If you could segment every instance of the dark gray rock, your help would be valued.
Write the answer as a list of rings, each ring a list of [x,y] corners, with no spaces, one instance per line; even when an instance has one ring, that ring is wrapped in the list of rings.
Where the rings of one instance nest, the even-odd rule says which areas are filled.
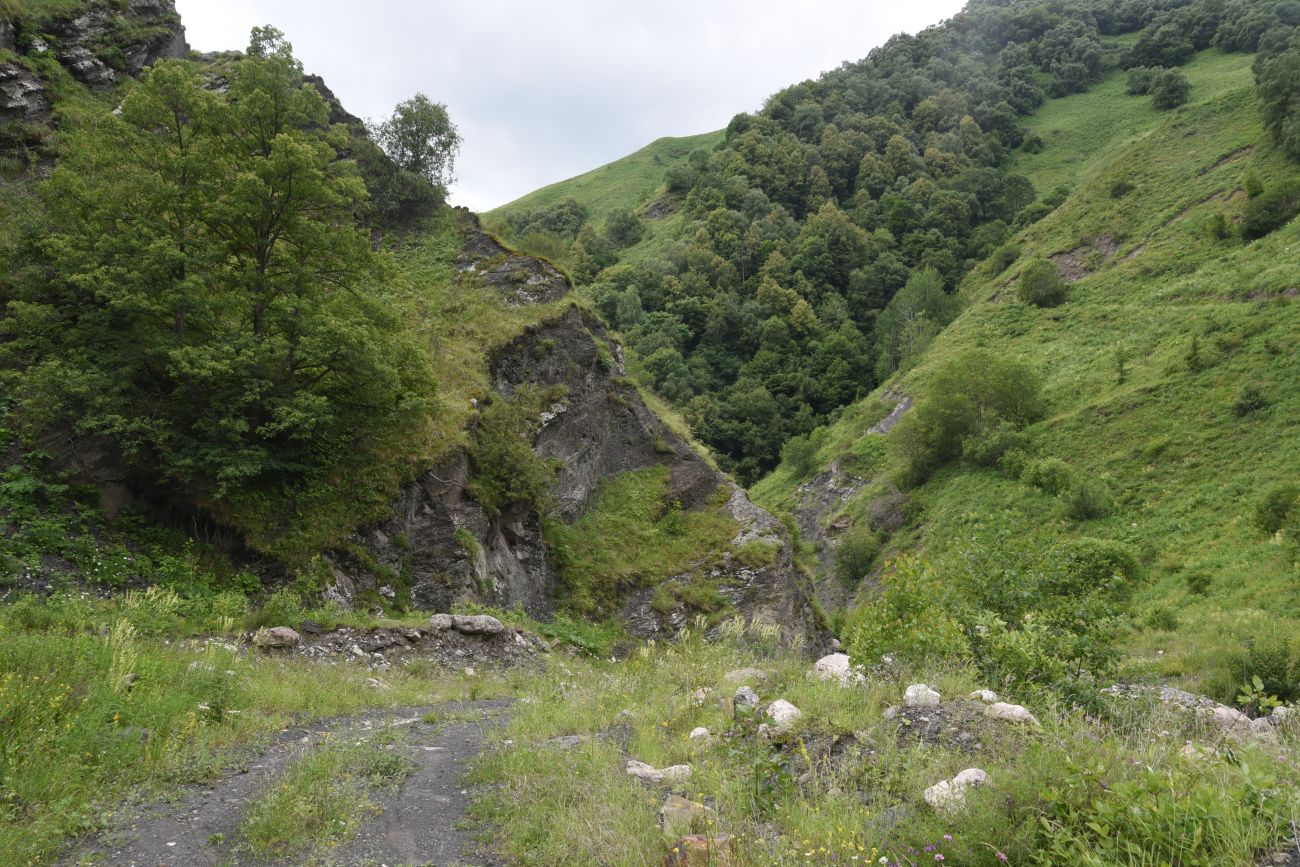
[[[0,122],[21,122],[25,123],[40,122],[48,119],[51,107],[44,85],[39,78],[22,66],[12,63],[0,64]]]

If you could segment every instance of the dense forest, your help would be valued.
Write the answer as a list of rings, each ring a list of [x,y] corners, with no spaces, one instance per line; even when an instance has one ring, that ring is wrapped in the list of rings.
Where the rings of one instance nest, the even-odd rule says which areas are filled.
[[[1044,141],[1023,131],[1023,120],[1047,100],[1086,90],[1111,69],[1129,69],[1130,91],[1167,110],[1187,101],[1188,83],[1176,68],[1211,45],[1230,52],[1260,52],[1257,71],[1269,129],[1300,156],[1295,84],[1300,72],[1294,29],[1300,22],[1300,3],[1239,0],[1088,0],[1029,3],[976,1],[947,23],[912,36],[898,35],[867,58],[772,95],[760,112],[734,117],[715,152],[698,151],[665,177],[667,201],[685,210],[684,232],[674,241],[620,264],[618,254],[640,240],[644,223],[636,212],[615,213],[599,226],[572,200],[541,211],[510,214],[512,236],[568,261],[606,319],[623,332],[653,387],[683,408],[696,432],[740,479],[750,483],[772,468],[792,439],[809,436],[845,405],[913,362],[959,308],[950,292],[975,264],[989,257],[1008,265],[1020,255],[1007,239],[1061,205],[1069,190],[1039,190],[1007,169],[1012,152],[1042,150]],[[1278,194],[1281,213],[1295,206],[1293,195]]]

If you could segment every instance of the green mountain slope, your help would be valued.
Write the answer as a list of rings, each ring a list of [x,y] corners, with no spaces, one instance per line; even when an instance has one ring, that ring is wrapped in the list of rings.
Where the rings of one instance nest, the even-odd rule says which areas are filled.
[[[869,481],[852,500],[819,516],[822,524],[865,525],[868,508],[896,479],[900,462],[883,437],[866,431],[886,413],[885,394],[921,396],[938,369],[976,347],[1025,364],[1043,378],[1047,414],[1027,431],[1029,462],[1057,459],[1078,479],[1092,480],[1114,500],[1105,514],[1085,521],[1070,517],[1065,502],[1020,479],[1024,462],[997,470],[951,465],[911,492],[914,520],[885,544],[876,566],[905,549],[920,550],[941,561],[1008,511],[1064,537],[1093,537],[1124,543],[1144,561],[1149,578],[1138,590],[1128,647],[1163,675],[1189,675],[1230,700],[1233,658],[1245,654],[1247,642],[1294,635],[1300,606],[1295,548],[1255,527],[1254,509],[1268,489],[1297,477],[1300,448],[1300,322],[1293,301],[1300,282],[1300,226],[1294,223],[1254,243],[1215,239],[1211,226],[1219,215],[1238,224],[1246,207],[1248,178],[1267,187],[1294,175],[1295,168],[1267,142],[1252,93],[1248,58],[1208,52],[1186,68],[1196,83],[1192,103],[1173,114],[1151,115],[1146,99],[1123,96],[1116,76],[1089,93],[1054,101],[1030,123],[1052,143],[1042,155],[1020,158],[1019,169],[1041,184],[1077,184],[1064,205],[1016,238],[1024,255],[1000,275],[985,262],[960,287],[967,309],[935,341],[919,365],[850,409],[826,434],[810,470],[799,474],[788,462],[755,488],[761,502],[795,510],[806,496],[799,486],[831,465]],[[1042,310],[1017,301],[1015,284],[1033,256],[1050,256],[1074,281],[1066,304]]]
[[[543,210],[571,198],[598,219],[616,211],[636,208],[648,202],[663,186],[665,172],[674,165],[684,164],[692,151],[699,149],[711,150],[722,138],[722,130],[685,137],[664,137],[625,157],[575,177],[549,185],[483,214],[489,224],[504,221],[513,215]]]

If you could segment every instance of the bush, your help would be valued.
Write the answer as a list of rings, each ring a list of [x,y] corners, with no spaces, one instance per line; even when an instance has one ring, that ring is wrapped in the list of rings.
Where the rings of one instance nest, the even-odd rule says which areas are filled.
[[[1134,190],[1135,186],[1130,182],[1126,180],[1114,183],[1111,188],[1110,193],[1112,199],[1120,199],[1126,196]]]
[[[498,395],[484,407],[475,425],[470,456],[473,475],[467,489],[490,514],[500,515],[514,503],[527,503],[537,507],[546,502],[554,476],[554,468],[534,453],[533,446],[540,424],[541,410],[559,395],[553,390],[522,388],[512,401]]]
[[[1040,307],[1054,307],[1066,301],[1068,289],[1056,265],[1046,259],[1036,258],[1028,263],[1023,270],[1018,288],[1018,297],[1025,303]]]
[[[1127,83],[1126,94],[1134,96],[1144,96],[1150,94],[1155,76],[1164,70],[1161,68],[1139,67],[1129,69],[1127,75]]]
[[[813,440],[811,436],[801,436],[791,437],[782,448],[781,453],[782,462],[788,466],[796,478],[803,479],[814,469],[818,446]]]
[[[969,655],[969,645],[959,624],[945,609],[946,586],[917,559],[906,557],[892,563],[882,577],[883,589],[879,595],[853,613],[843,633],[847,653],[864,664],[872,664],[886,653],[911,662],[937,659],[952,661]]]
[[[631,210],[621,210],[610,215],[607,220],[606,233],[616,247],[623,248],[631,246],[640,241],[644,234],[644,225],[641,219]]]
[[[1241,388],[1234,399],[1232,406],[1234,414],[1240,419],[1252,413],[1267,407],[1268,401],[1260,387],[1253,383],[1248,383]]]
[[[1300,503],[1300,485],[1292,483],[1283,483],[1266,492],[1257,505],[1255,511],[1255,524],[1268,535],[1274,535],[1287,525],[1297,511],[1297,507]]]
[[[896,489],[872,501],[867,508],[867,521],[872,530],[885,535],[892,534],[907,524],[912,503],[911,496]]]
[[[1151,85],[1152,104],[1156,109],[1167,110],[1184,105],[1190,98],[1191,85],[1185,75],[1175,70],[1166,70],[1154,76]]]
[[[1071,485],[1063,497],[1067,515],[1076,520],[1091,520],[1103,517],[1110,512],[1113,504],[1111,498],[1104,485],[1092,479],[1080,478]]]
[[[868,574],[880,547],[879,539],[867,526],[852,528],[846,532],[837,545],[834,552],[834,572],[840,580],[850,584],[858,583]]]
[[[1248,241],[1264,237],[1287,224],[1300,213],[1300,181],[1288,180],[1264,191],[1250,200],[1246,207],[1242,225],[1242,234]]]
[[[1074,485],[1076,476],[1074,469],[1066,462],[1058,458],[1049,457],[1030,463],[1022,476],[1022,481],[1052,496],[1059,496]]]
[[[1005,421],[1000,422],[964,440],[962,447],[962,459],[972,465],[992,468],[999,466],[1004,456],[1010,451],[1023,448],[1026,440],[1025,434],[1013,425]]]
[[[1036,133],[1031,133],[1024,138],[1021,147],[1022,151],[1029,154],[1037,154],[1041,153],[1045,150],[1046,144],[1042,136]]]
[[[1000,274],[1004,272],[1022,256],[1022,249],[1020,245],[1013,242],[1008,242],[997,248],[990,256],[990,266],[994,274]]]
[[[965,442],[1000,429],[1017,430],[1038,419],[1043,411],[1039,380],[1035,373],[1020,363],[997,356],[985,350],[971,350],[950,360],[936,370],[924,397],[891,437],[891,447],[905,464],[907,481],[919,481],[940,465],[961,457]]]
[[[1232,235],[1232,227],[1225,215],[1221,212],[1215,214],[1211,219],[1209,225],[1209,235],[1216,240],[1221,241],[1229,239]]]

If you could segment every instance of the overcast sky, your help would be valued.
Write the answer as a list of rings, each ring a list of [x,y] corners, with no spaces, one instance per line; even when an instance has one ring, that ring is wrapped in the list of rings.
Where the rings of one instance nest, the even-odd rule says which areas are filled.
[[[689,135],[722,128],[736,112],[756,110],[771,92],[863,56],[897,31],[915,32],[957,13],[963,0],[682,0],[567,0],[547,3],[522,0],[177,0],[191,46],[199,50],[245,48],[251,26],[271,23],[285,32],[308,71],[322,75],[350,112],[366,118],[384,117],[396,103],[419,91],[447,105],[464,139],[452,201],[486,211],[546,184],[576,175],[630,153],[659,137]]]

